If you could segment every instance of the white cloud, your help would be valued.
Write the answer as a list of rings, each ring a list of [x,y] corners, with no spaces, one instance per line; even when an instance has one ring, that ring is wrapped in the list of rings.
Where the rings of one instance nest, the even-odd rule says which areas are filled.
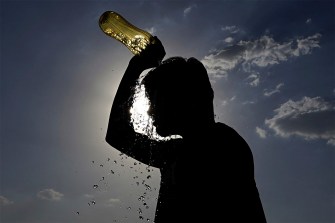
[[[275,89],[270,90],[266,89],[264,89],[264,96],[269,97],[274,94],[277,93],[278,93],[280,92],[280,88],[284,86],[284,83],[281,83],[277,85]]]
[[[61,200],[64,195],[62,193],[58,192],[53,189],[46,189],[42,190],[37,193],[37,197],[41,199],[52,201],[57,201]]]
[[[226,77],[228,73],[228,71],[232,70],[234,68],[243,61],[243,51],[245,50],[243,46],[236,45],[234,46],[228,47],[222,50],[215,50],[211,53],[203,58],[201,61],[203,63],[207,70],[208,74],[219,77]]]
[[[265,120],[265,124],[271,129],[275,131],[276,134],[282,137],[288,137],[293,135],[297,135],[302,137],[307,140],[314,139],[322,139],[327,140],[327,143],[335,146],[335,101],[326,101],[320,97],[316,97],[312,98],[308,97],[304,97],[299,101],[294,101],[290,100],[283,104],[275,110],[275,114],[274,117]]]
[[[254,101],[245,101],[241,103],[243,104],[241,105],[249,105],[257,103]]]
[[[193,9],[197,7],[198,6],[194,4],[192,5],[191,5],[188,7],[184,9],[183,14],[185,18]]]
[[[6,206],[14,203],[12,202],[14,201],[11,201],[7,198],[1,195],[0,196],[0,208],[2,206]]]
[[[334,146],[335,146],[335,139],[329,139],[327,142],[327,144]]]
[[[265,35],[253,41],[240,41],[235,45],[227,47],[223,49],[217,49],[213,50],[206,56],[202,60],[209,74],[217,77],[222,76],[226,77],[229,71],[240,65],[241,65],[245,72],[251,72],[255,68],[261,68],[277,64],[286,61],[290,58],[310,54],[313,48],[318,48],[321,34],[317,34],[304,38],[300,38],[291,41],[280,43],[275,41],[272,37]]]
[[[224,106],[228,105],[229,103],[234,101],[236,98],[236,96],[233,96],[229,99],[223,100],[221,101],[221,105]]]
[[[253,72],[253,74],[252,74],[247,77],[247,80],[249,80],[249,83],[248,84],[253,87],[257,87],[259,85],[260,81],[260,77],[258,73]]]
[[[312,21],[311,17],[310,19],[309,17],[306,21],[306,24],[310,24]]]
[[[231,43],[235,40],[231,37],[226,37],[228,38],[225,38],[224,42],[229,43]]]
[[[233,25],[234,26],[229,26],[221,27],[221,30],[225,32],[228,32],[234,34],[238,32],[239,32],[239,28],[237,26]]]
[[[266,131],[263,129],[259,127],[256,127],[256,132],[260,137],[261,138],[266,138]]]

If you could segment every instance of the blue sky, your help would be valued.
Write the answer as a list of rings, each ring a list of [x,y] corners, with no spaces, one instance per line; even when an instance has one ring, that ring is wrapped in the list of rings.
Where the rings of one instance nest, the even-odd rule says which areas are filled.
[[[160,174],[158,170],[144,165],[119,153],[104,142],[110,109],[118,84],[132,55],[126,47],[103,34],[98,26],[98,18],[104,11],[113,10],[118,12],[134,24],[151,32],[160,38],[167,52],[166,58],[173,56],[194,57],[202,61],[208,70],[215,94],[214,103],[217,121],[226,123],[237,130],[249,144],[254,156],[256,180],[268,222],[275,223],[305,223],[334,222],[335,194],[335,40],[335,5],[334,1],[156,1],[1,1],[1,64],[1,105],[0,222],[38,223],[69,222],[137,222],[153,220],[159,186]],[[200,196],[206,196],[206,191],[202,191]]]

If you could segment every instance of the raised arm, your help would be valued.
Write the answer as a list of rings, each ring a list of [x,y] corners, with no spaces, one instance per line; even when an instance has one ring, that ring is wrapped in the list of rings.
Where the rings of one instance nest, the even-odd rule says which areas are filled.
[[[106,139],[109,144],[123,153],[149,165],[155,166],[160,165],[154,162],[159,160],[152,158],[154,152],[152,147],[155,143],[146,136],[135,132],[132,126],[131,120],[130,107],[131,109],[136,84],[141,73],[146,69],[157,66],[165,54],[164,48],[159,40],[155,37],[155,43],[150,45],[139,55],[135,56],[131,59],[123,77],[121,81],[114,99],[110,115]]]

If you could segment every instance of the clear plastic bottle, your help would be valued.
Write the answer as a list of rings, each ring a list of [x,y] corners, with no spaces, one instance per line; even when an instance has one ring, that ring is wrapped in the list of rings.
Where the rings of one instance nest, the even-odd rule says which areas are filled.
[[[99,25],[102,31],[107,35],[114,38],[122,43],[135,55],[137,55],[150,44],[154,43],[154,39],[151,34],[135,26],[130,23],[124,18],[119,14],[113,11],[105,11],[101,16],[99,20]]]

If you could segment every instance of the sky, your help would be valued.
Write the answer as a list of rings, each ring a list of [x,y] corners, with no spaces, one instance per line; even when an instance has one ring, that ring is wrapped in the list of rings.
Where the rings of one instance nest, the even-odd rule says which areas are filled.
[[[248,142],[254,157],[255,177],[268,223],[335,223],[335,2],[306,0],[276,1],[237,0],[183,1],[124,0],[94,1],[37,0],[15,1],[0,2],[0,85],[1,110],[0,149],[0,222],[6,223],[153,222],[159,188],[160,176],[159,170],[145,165],[122,154],[104,141],[111,106],[119,83],[132,54],[124,45],[102,33],[98,25],[98,20],[103,11],[117,11],[135,25],[150,32],[161,40],[167,53],[166,58],[173,56],[194,57],[201,61],[207,69],[215,94],[214,104],[217,122],[222,122],[234,128]],[[206,191],[200,191],[201,196],[206,196]]]

